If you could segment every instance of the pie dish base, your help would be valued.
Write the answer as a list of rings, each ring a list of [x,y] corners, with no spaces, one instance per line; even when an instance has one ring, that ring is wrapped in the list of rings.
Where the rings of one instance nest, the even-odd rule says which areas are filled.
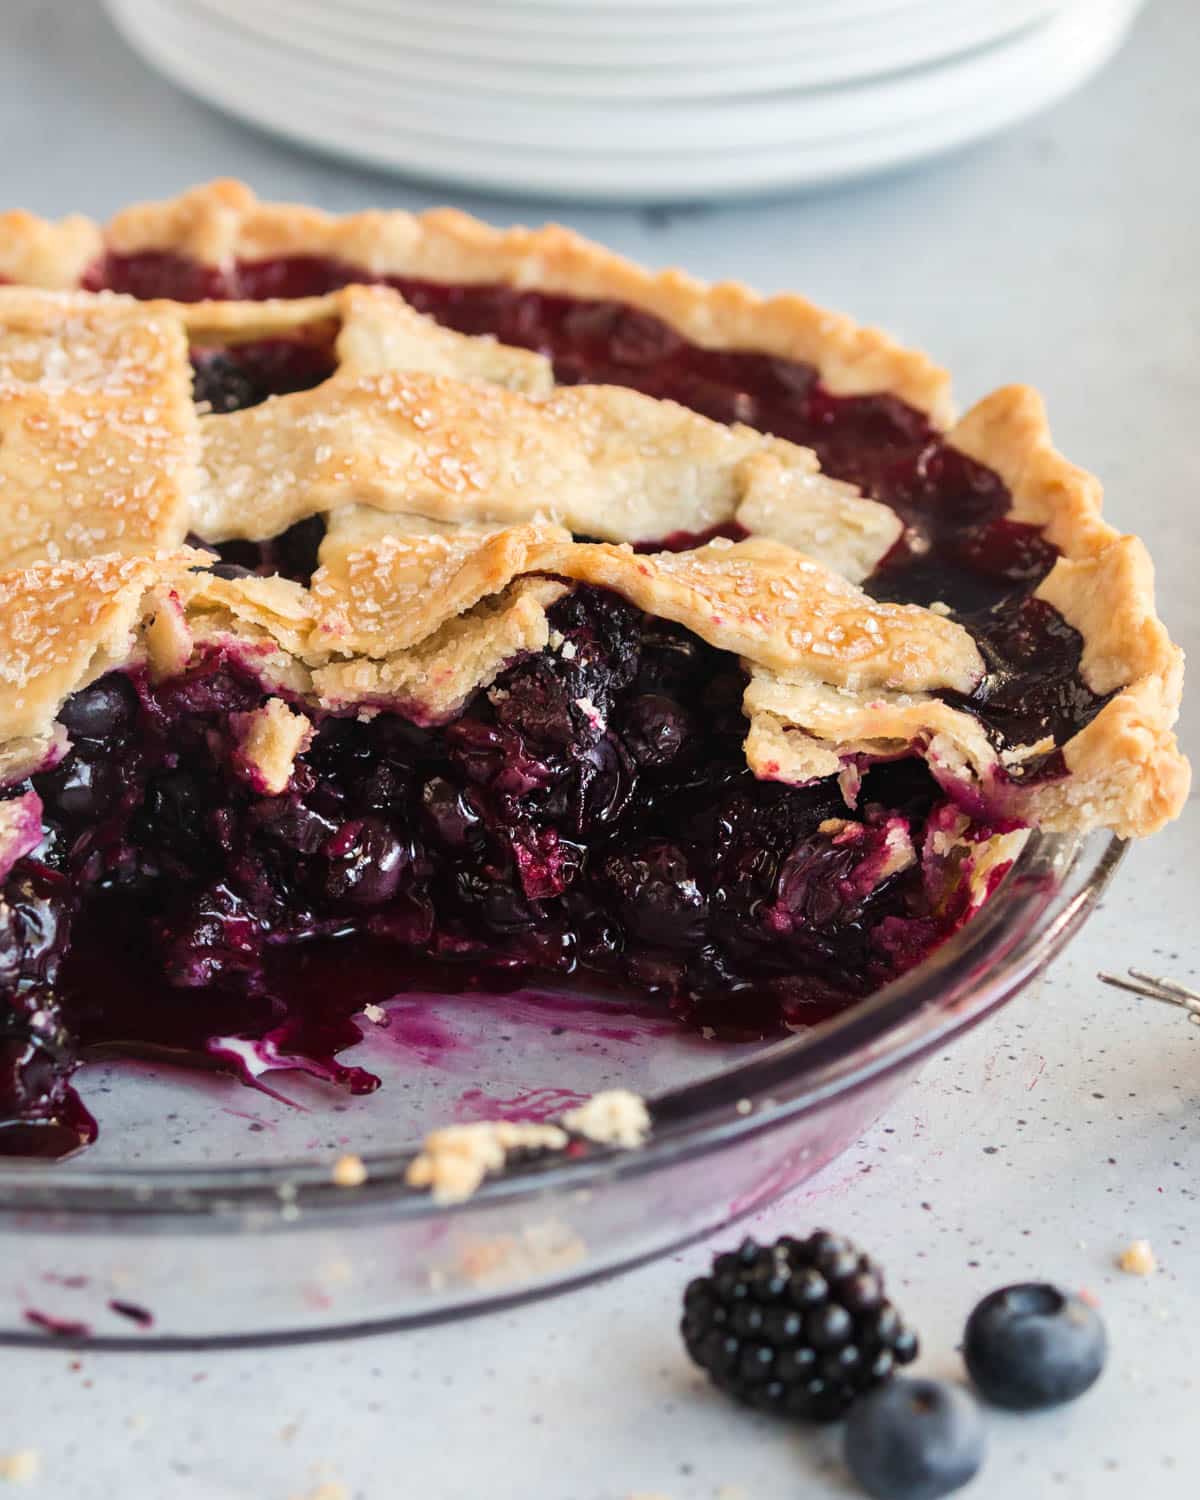
[[[428,1323],[559,1291],[651,1258],[763,1206],[808,1178],[857,1138],[929,1056],[1024,988],[1092,911],[1125,850],[1122,842],[1098,833],[1082,841],[1035,834],[986,909],[925,963],[860,1006],[810,1033],[758,1048],[704,1044],[660,1019],[569,1005],[577,1024],[560,1029],[553,999],[510,996],[499,1048],[494,1013],[457,997],[398,1001],[389,1029],[373,1028],[358,1054],[385,1077],[388,1111],[288,1079],[287,1091],[301,1109],[255,1096],[230,1079],[193,1080],[180,1092],[173,1069],[122,1063],[118,1089],[99,1067],[83,1083],[85,1102],[102,1102],[112,1126],[77,1164],[0,1164],[0,1337],[6,1342],[90,1341],[95,1347],[161,1348],[296,1341]],[[648,1095],[655,1130],[642,1150],[527,1166],[485,1184],[469,1202],[446,1208],[403,1186],[404,1171],[428,1122],[467,1113],[554,1112],[564,1101],[549,1089],[585,1093],[618,1080]],[[352,1190],[333,1183],[331,1164],[348,1149],[365,1157],[368,1180]],[[114,1299],[146,1309],[153,1322],[138,1325],[109,1305]],[[29,1322],[33,1310],[60,1332]]]

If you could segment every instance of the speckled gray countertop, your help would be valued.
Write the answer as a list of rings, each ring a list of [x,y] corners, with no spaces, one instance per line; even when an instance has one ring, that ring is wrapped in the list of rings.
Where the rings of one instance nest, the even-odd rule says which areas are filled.
[[[1200,1490],[1194,1435],[1200,1384],[1197,1179],[1200,1175],[1200,1034],[1175,1012],[1119,998],[1094,982],[1096,968],[1134,963],[1195,981],[1200,810],[1193,802],[1180,825],[1130,857],[1103,909],[1042,983],[928,1069],[900,1106],[818,1181],[752,1226],[761,1237],[823,1221],[858,1238],[884,1261],[900,1302],[925,1334],[924,1370],[955,1373],[954,1343],[973,1300],[999,1282],[1034,1275],[1090,1288],[1102,1302],[1115,1350],[1104,1382],[1076,1407],[1034,1418],[990,1417],[990,1456],[972,1499],[1191,1500]],[[1200,132],[1200,32],[1194,0],[1154,0],[1126,52],[1086,92],[999,142],[918,172],[816,197],[715,211],[567,211],[568,222],[652,264],[683,263],[704,276],[736,275],[769,290],[792,286],[925,346],[954,370],[961,403],[1006,380],[1028,380],[1045,391],[1061,447],[1106,478],[1110,518],[1145,535],[1158,561],[1163,608],[1177,638],[1200,647],[1200,340],[1200,182],[1193,155]],[[520,1311],[400,1336],[260,1353],[104,1357],[53,1350],[0,1354],[0,1450],[40,1449],[43,1473],[27,1493],[67,1500],[290,1500],[339,1481],[354,1500],[621,1500],[638,1492],[684,1500],[769,1500],[850,1495],[831,1436],[793,1432],[734,1410],[706,1389],[685,1361],[675,1331],[677,1293],[710,1253],[703,1246],[608,1284]],[[334,208],[425,205],[445,195],[315,161],[207,112],[143,70],[87,0],[8,0],[0,9],[0,124],[6,145],[1,201],[48,213],[108,211],[221,173],[246,176],[264,196],[306,199]],[[1151,1240],[1162,1266],[1146,1281],[1116,1271],[1114,1256],[1135,1236]],[[544,207],[449,195],[497,221],[545,217]],[[1200,696],[1194,694],[1184,736],[1196,749]]]

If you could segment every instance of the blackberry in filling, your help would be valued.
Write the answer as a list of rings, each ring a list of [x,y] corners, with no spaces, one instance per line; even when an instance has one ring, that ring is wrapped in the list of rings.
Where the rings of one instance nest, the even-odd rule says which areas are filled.
[[[953,815],[921,760],[867,766],[852,820],[834,781],[797,788],[755,780],[745,765],[738,662],[601,589],[579,587],[550,611],[558,647],[514,663],[451,724],[418,725],[394,711],[321,719],[285,793],[266,796],[238,760],[239,724],[270,695],[245,661],[213,651],[167,682],[112,673],[69,700],[61,717],[73,744],[67,759],[8,792],[39,797],[44,837],[7,875],[0,931],[0,1143],[0,1151],[64,1154],[95,1129],[69,1087],[78,1061],[107,1051],[157,1053],[257,1076],[264,1066],[297,1066],[359,1092],[377,1081],[338,1058],[360,1035],[352,1014],[405,988],[488,989],[540,984],[656,996],[688,1024],[754,1037],[830,1015],[919,961],[968,915],[963,883],[945,900],[921,865],[922,844]],[[945,606],[977,639],[990,671],[974,695],[955,704],[976,714],[996,745],[1067,739],[1102,706],[1079,678],[1080,637],[1032,593],[1057,556],[1036,529],[1008,522],[1009,496],[996,476],[948,447],[921,415],[891,396],[832,397],[811,368],[762,355],[701,350],[652,317],[621,305],[494,287],[455,287],[402,279],[393,282],[418,309],[463,332],[484,333],[549,354],[559,381],[619,383],[812,446],[826,469],[896,508],[907,530],[864,587],[878,598]],[[255,263],[218,273],[163,254],[107,258],[88,285],[176,299],[313,295],[364,277],[351,267],[310,257]],[[334,367],[329,343],[282,339],[193,352],[196,398],[221,413],[320,383]],[[265,543],[222,543],[217,571],[311,577],[324,524],[316,517]],[[1061,772],[1054,751],[1020,767],[1025,780]]]

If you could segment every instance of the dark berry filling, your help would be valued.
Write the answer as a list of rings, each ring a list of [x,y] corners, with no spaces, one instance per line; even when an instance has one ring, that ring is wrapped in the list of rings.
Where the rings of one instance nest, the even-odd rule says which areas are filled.
[[[225,578],[278,575],[308,585],[318,565],[318,551],[326,529],[323,516],[315,515],[296,523],[278,536],[260,542],[237,539],[214,544],[189,534],[187,544],[218,554],[220,561],[211,571]]]
[[[194,399],[216,413],[225,414],[255,406],[270,397],[310,389],[325,381],[338,366],[329,341],[279,337],[217,348],[193,347],[192,354]]]
[[[75,894],[70,877],[34,859],[20,861],[4,884],[0,942],[0,1154],[61,1156],[94,1138],[95,1126],[68,1082],[79,1059],[77,1037],[60,994],[59,973],[68,947]]]
[[[583,587],[554,607],[553,624],[571,647],[521,659],[449,725],[420,726],[395,713],[323,719],[285,794],[265,797],[238,769],[239,726],[268,695],[250,668],[215,651],[165,683],[113,673],[74,696],[62,714],[74,747],[64,761],[31,780],[43,804],[44,842],[9,875],[2,930],[7,1049],[0,1114],[61,1125],[68,1116],[67,1080],[78,1057],[102,1050],[153,1051],[223,1066],[243,1064],[248,1042],[360,1092],[375,1080],[334,1057],[359,1037],[352,1014],[406,986],[491,989],[542,983],[656,997],[688,1023],[751,1037],[821,1018],[869,992],[920,958],[962,919],[962,909],[934,911],[918,863],[894,860],[898,840],[919,843],[941,795],[918,760],[868,771],[857,820],[849,824],[835,783],[798,788],[756,781],[744,764],[743,676],[734,659],[604,591]]]

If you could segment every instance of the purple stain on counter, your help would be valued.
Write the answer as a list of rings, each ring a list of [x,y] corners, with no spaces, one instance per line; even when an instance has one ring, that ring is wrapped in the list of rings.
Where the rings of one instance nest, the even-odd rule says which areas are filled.
[[[513,1026],[530,1026],[543,1033],[558,1026],[580,1040],[596,1040],[630,1043],[669,1036],[680,1039],[680,1029],[677,1023],[659,1007],[631,996],[610,1000],[583,992],[552,993],[540,990],[520,989],[484,998],[466,995],[455,997],[456,1014],[463,1017],[470,1014],[471,1006],[486,1007],[487,1030],[495,1031],[497,1021]]]
[[[143,1328],[153,1327],[154,1319],[153,1314],[147,1309],[136,1303],[117,1299],[110,1299],[107,1305],[111,1311]]]
[[[27,1323],[56,1338],[67,1340],[87,1339],[91,1334],[91,1326],[86,1321],[63,1319],[53,1316],[36,1309],[24,1309],[23,1318]]]
[[[252,1113],[236,1109],[229,1106],[221,1106],[222,1112],[231,1117],[247,1121],[249,1130],[259,1132],[273,1130],[276,1122],[263,1119]]]

